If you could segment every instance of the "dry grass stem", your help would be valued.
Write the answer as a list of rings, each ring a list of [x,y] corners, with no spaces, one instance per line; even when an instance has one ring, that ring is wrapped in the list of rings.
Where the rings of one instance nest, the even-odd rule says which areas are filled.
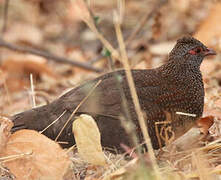
[[[20,154],[14,155],[12,155],[4,157],[2,157],[0,158],[0,162],[3,163],[17,159],[22,158],[22,157],[32,155],[33,152],[29,152]]]
[[[82,18],[82,19],[95,34],[97,37],[102,43],[111,53],[112,57],[114,57],[116,59],[120,59],[120,57],[118,51],[113,48],[113,47],[104,37],[98,30],[95,24],[94,20],[92,16],[92,12],[90,11],[88,7],[84,2],[83,0],[78,0],[77,5],[77,6],[81,6],[85,9],[84,12],[87,12],[87,18]],[[77,7],[77,9],[81,8],[82,7]]]
[[[176,114],[181,115],[193,117],[196,117],[196,114],[192,114],[183,112],[176,112]]]
[[[30,74],[30,80],[31,92],[30,93],[31,97],[32,107],[35,108],[36,106],[35,93],[34,89],[33,76],[34,75]]]
[[[196,171],[200,180],[208,180],[212,179],[210,178],[208,173],[207,172],[208,168],[206,166],[205,158],[202,159],[202,157],[200,157],[200,155],[202,152],[201,153],[199,152],[195,153],[197,152],[193,152],[192,155],[193,166],[194,164],[196,167]]]
[[[64,125],[59,133],[55,139],[56,142],[67,125],[73,117],[82,104],[83,104],[92,93],[95,89],[101,82],[103,80],[99,80],[90,91],[86,97],[82,100],[72,113]]]
[[[114,16],[115,22],[115,28],[119,45],[122,58],[122,60],[121,58],[126,74],[126,75],[131,93],[131,94],[135,108],[138,118],[142,133],[143,133],[145,141],[147,145],[149,153],[157,179],[161,179],[161,174],[158,166],[156,160],[154,152],[149,135],[148,133],[146,124],[144,118],[143,113],[142,113],[138,98],[136,91],[136,90],[129,64],[126,51],[124,42],[121,30],[119,18],[115,13],[115,18]]]
[[[97,37],[107,49],[111,52],[111,56],[113,56],[113,58],[117,59],[121,59],[120,58],[118,51],[113,48],[113,47],[104,37],[97,29],[94,23],[92,22],[94,21],[85,21],[85,22],[91,30],[95,33]]]
[[[65,114],[67,110],[65,110],[60,116],[51,123],[45,128],[41,131],[38,132],[41,134],[51,126],[55,123]]]
[[[76,144],[74,144],[74,145],[67,149],[65,152],[67,154],[73,150],[73,149],[77,148]]]

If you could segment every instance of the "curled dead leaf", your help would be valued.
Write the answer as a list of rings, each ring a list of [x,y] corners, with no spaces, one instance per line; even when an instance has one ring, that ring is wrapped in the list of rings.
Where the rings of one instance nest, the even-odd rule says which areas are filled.
[[[70,162],[68,156],[62,148],[56,143],[45,136],[35,131],[31,130],[20,130],[11,135],[9,139],[5,149],[1,154],[1,158],[5,160],[4,164],[10,171],[10,172],[16,176],[16,180],[22,180],[26,179],[37,180],[41,179],[54,180],[61,180],[65,174],[69,166]],[[10,156],[14,158],[9,159]]]
[[[106,164],[105,159],[104,152],[103,154],[101,143],[101,138],[99,130],[96,123],[92,117],[88,115],[84,114],[81,114],[79,118],[74,121],[72,129],[74,134],[76,143],[77,145],[78,151],[81,157],[88,162],[95,165],[104,165]]]
[[[204,135],[208,134],[208,132],[209,128],[213,125],[214,121],[214,116],[207,116],[202,118],[201,118],[197,121],[197,125],[200,127],[200,131],[204,134],[206,134]]]

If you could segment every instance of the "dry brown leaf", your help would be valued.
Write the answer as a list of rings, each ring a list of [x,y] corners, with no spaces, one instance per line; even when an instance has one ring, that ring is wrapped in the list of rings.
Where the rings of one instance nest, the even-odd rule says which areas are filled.
[[[218,45],[219,49],[221,49],[221,23],[219,23],[221,19],[221,3],[219,2],[215,3],[214,3],[213,7],[210,12],[209,16],[204,20],[200,26],[198,31],[195,33],[194,37],[195,37],[204,43],[211,46]]]
[[[41,44],[43,40],[43,38],[42,31],[38,28],[36,26],[19,22],[20,23],[16,23],[11,26],[11,28],[8,28],[6,33],[4,35],[4,39],[9,42],[23,43],[33,45]]]
[[[2,152],[5,147],[6,144],[10,135],[11,135],[10,131],[13,126],[13,124],[11,120],[5,117],[0,116],[0,152]]]
[[[81,114],[79,118],[74,121],[72,129],[74,134],[76,143],[77,145],[78,151],[81,157],[88,162],[95,165],[105,165],[106,163],[104,154],[102,150],[100,133],[96,123],[92,117],[88,115],[84,114]]]
[[[21,157],[8,161],[3,164],[16,176],[16,180],[26,180],[24,179],[33,180],[61,180],[66,172],[70,164],[70,159],[69,161],[68,156],[62,148],[56,143],[45,136],[35,131],[31,130],[20,130],[11,135],[6,146],[5,150],[1,153],[1,157],[5,157],[15,155],[21,155]],[[25,156],[23,154],[31,154]]]
[[[213,119],[213,123],[210,127],[208,125],[206,126],[209,127],[208,129],[210,135],[214,137],[215,139],[220,138],[221,134],[221,112],[219,106],[216,106],[219,108],[208,109],[210,108],[204,108],[204,112],[203,114],[207,116],[211,116],[212,119],[213,117],[212,121]]]
[[[215,117],[220,120],[221,120],[221,111],[219,107],[217,108],[212,108],[214,109],[206,108],[205,106],[204,110],[204,114],[203,112],[204,116],[211,116]]]
[[[78,19],[82,20],[87,21],[90,19],[90,14],[88,9],[87,6],[83,0],[72,0],[72,1],[69,11],[69,18],[72,19]]]
[[[208,116],[200,118],[197,122],[197,124],[200,128],[200,130],[202,133],[206,135],[207,133],[208,135],[208,132],[209,128],[213,125],[214,121],[214,116]]]
[[[31,55],[20,55],[16,54],[12,56],[11,56],[4,60],[1,66],[1,69],[6,75],[5,81],[7,86],[10,91],[14,91],[22,89],[25,86],[29,86],[30,81],[29,78],[30,74],[33,74],[34,78],[42,75],[45,74],[55,79],[59,77],[48,67],[46,59],[37,56]]]
[[[214,123],[213,124],[210,128],[209,130],[209,134],[213,137],[215,138],[213,139],[220,139],[221,135],[221,123],[220,119],[214,119]]]

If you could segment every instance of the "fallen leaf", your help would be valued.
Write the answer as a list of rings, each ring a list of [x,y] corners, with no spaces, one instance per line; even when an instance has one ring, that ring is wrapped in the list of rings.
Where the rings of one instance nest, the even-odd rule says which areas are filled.
[[[19,22],[20,23],[16,23],[12,25],[14,26],[10,28],[9,27],[7,31],[4,35],[4,40],[5,40],[9,42],[13,42],[32,45],[37,45],[42,43],[43,39],[42,31],[37,27],[33,25]]]
[[[13,124],[11,120],[5,117],[0,116],[0,152],[3,151],[7,142],[9,137],[10,137],[11,133],[10,131],[13,126]]]
[[[210,128],[209,130],[209,134],[213,137],[215,138],[213,139],[220,139],[221,135],[221,123],[220,119],[215,119],[213,124]]]
[[[32,55],[20,55],[16,54],[14,55],[6,58],[3,62],[1,66],[1,68],[2,72],[6,74],[5,77],[6,75],[5,81],[7,86],[10,91],[14,91],[19,90],[25,87],[25,86],[29,86],[30,80],[29,76],[31,75],[29,74],[33,74],[34,77],[38,77],[43,75],[45,74],[50,77],[56,79],[58,78],[58,75],[57,75],[49,68],[47,64],[47,60],[41,57],[36,56]]]
[[[80,19],[86,21],[88,21],[90,18],[90,14],[86,4],[83,0],[72,0],[72,2],[70,6],[69,13],[69,18],[72,19]]]
[[[84,114],[81,114],[79,118],[74,121],[72,129],[74,134],[76,143],[77,145],[78,151],[81,157],[88,162],[95,165],[104,165],[106,164],[105,159],[104,152],[103,154],[101,143],[101,138],[99,130],[96,123],[92,117],[88,115]]]
[[[10,172],[16,176],[16,180],[22,180],[26,179],[35,180],[61,180],[65,174],[70,164],[67,153],[56,143],[45,136],[35,131],[31,130],[20,130],[11,135],[9,139],[5,149],[1,154],[1,158],[5,157],[13,156],[17,155],[18,157],[4,163],[4,164],[10,171]]]
[[[204,108],[204,114],[203,112],[204,116],[211,116],[215,117],[220,120],[221,120],[221,112],[220,108],[215,108],[211,109],[209,108]]]
[[[195,33],[194,37],[198,39],[207,45],[212,45],[210,46],[218,45],[219,49],[221,49],[221,23],[219,23],[221,18],[221,3],[219,2],[215,3],[214,3],[213,7],[210,12],[208,16],[202,23],[199,27],[198,31]]]
[[[197,122],[197,124],[200,128],[200,130],[202,133],[206,135],[207,133],[208,135],[208,132],[209,128],[213,125],[214,121],[214,116],[208,116],[200,118]]]

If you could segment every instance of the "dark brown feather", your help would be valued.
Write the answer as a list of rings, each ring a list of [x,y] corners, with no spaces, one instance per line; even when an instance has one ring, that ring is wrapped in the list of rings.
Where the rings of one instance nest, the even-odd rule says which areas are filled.
[[[151,138],[154,149],[160,148],[155,130],[155,126],[156,122],[162,122],[166,121],[166,114],[169,113],[172,121],[171,126],[177,137],[187,131],[202,114],[204,103],[204,90],[201,72],[199,68],[204,56],[200,54],[196,56],[188,54],[188,51],[199,46],[205,49],[206,47],[199,41],[191,37],[185,37],[178,40],[176,45],[170,54],[168,62],[159,68],[146,70],[131,70],[134,80],[141,107],[145,115],[149,134]],[[53,139],[55,138],[68,118],[76,107],[89,92],[94,85],[100,80],[101,82],[92,94],[80,108],[77,113],[78,115],[84,113],[92,115],[95,119],[101,132],[102,142],[102,146],[114,147],[120,150],[120,142],[130,146],[131,144],[128,134],[121,125],[120,117],[128,117],[122,105],[122,95],[117,83],[117,79],[121,79],[120,84],[125,95],[130,116],[138,130],[137,132],[141,142],[143,141],[141,133],[139,129],[137,117],[132,100],[124,69],[119,71],[108,73],[93,80],[89,81],[78,87],[73,89],[50,104],[18,114],[12,117],[15,124],[14,130],[22,128],[34,129],[39,131],[43,129],[57,118],[62,112],[66,111],[59,121],[50,127],[44,134]],[[70,122],[59,139],[61,141],[67,141],[69,146],[74,143]],[[176,114],[176,112],[181,112],[195,114],[197,117],[192,117]],[[161,130],[162,124],[158,129]]]

